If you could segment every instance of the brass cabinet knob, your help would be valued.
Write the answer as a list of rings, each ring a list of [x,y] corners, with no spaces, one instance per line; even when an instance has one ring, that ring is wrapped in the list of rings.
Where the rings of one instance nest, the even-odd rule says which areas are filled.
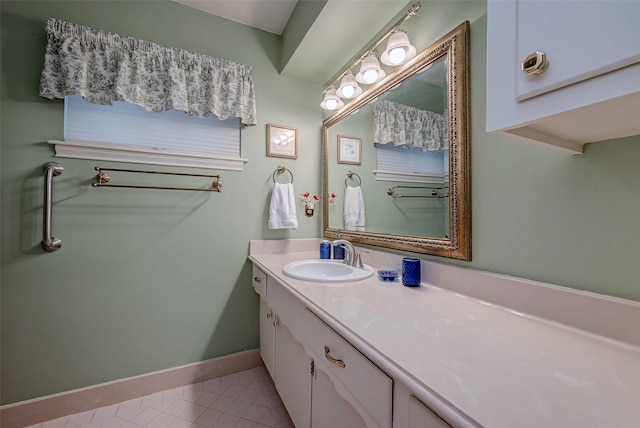
[[[528,74],[536,75],[541,74],[547,70],[549,63],[546,53],[537,51],[526,57],[522,63],[522,71]]]

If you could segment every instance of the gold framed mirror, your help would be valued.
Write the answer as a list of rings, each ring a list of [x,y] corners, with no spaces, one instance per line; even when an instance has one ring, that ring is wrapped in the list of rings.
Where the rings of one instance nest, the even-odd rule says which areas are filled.
[[[335,199],[324,198],[323,212],[324,236],[328,238],[341,238],[357,243],[471,261],[471,196],[469,108],[469,22],[466,21],[428,47],[408,63],[395,69],[387,78],[369,88],[363,94],[323,121],[323,195],[343,195]],[[348,135],[362,140],[360,165],[340,165],[335,158],[339,135]]]

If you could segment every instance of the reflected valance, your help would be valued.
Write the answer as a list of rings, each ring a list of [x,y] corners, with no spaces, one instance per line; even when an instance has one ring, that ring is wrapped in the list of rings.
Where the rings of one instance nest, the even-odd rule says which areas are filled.
[[[111,105],[115,100],[139,105],[150,111],[158,112],[177,109],[194,116],[203,117],[213,114],[222,120],[237,117],[246,125],[256,125],[255,94],[251,67],[226,60],[172,48],[141,40],[102,31],[55,19],[49,18],[46,25],[47,39],[45,58],[40,84],[40,95],[47,98],[63,98],[69,95],[80,95],[88,102]]]
[[[414,147],[420,148],[424,151],[441,151],[448,148],[448,131],[446,115],[424,110],[398,103],[380,99],[373,104],[374,124],[374,143],[383,144],[392,144],[397,146]]]

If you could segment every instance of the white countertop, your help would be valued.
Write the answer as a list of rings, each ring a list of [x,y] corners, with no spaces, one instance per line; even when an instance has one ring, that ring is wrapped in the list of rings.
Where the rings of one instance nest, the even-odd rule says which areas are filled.
[[[640,427],[640,347],[592,334],[554,322],[526,315],[424,283],[418,288],[405,287],[399,282],[383,282],[375,276],[359,282],[340,284],[319,284],[289,278],[282,273],[282,267],[290,261],[319,258],[316,250],[278,253],[252,253],[249,258],[269,275],[288,288],[308,307],[321,316],[392,377],[400,375],[416,395],[437,411],[442,411],[442,403],[457,409],[478,425],[492,427]],[[594,313],[593,318],[616,315]],[[386,269],[390,266],[373,266]]]

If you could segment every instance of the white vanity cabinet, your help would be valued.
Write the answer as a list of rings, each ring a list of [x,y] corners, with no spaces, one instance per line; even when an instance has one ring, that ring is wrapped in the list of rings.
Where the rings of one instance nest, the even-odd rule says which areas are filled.
[[[260,296],[260,331],[261,355],[296,428],[332,428],[343,426],[353,428],[387,428],[392,426],[393,380],[310,311],[284,287],[271,278],[260,276],[265,274],[254,266],[254,287]]]
[[[487,19],[487,90],[486,131],[496,131],[555,146],[579,154],[584,143],[640,134],[640,1],[592,1],[582,2],[523,0],[506,1],[489,0]],[[537,52],[544,53],[549,66],[538,74],[530,74],[522,71],[525,58]],[[540,55],[528,62],[532,73],[536,72],[536,64],[543,64]]]

